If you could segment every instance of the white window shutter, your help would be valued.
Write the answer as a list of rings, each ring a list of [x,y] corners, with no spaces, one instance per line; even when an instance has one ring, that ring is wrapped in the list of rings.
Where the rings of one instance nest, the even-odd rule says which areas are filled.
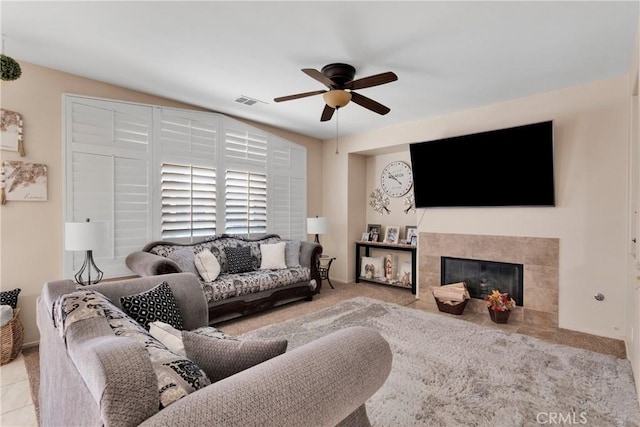
[[[245,171],[227,170],[225,176],[225,232],[229,234],[240,234],[250,237],[267,233],[267,188],[266,175]]]
[[[162,239],[186,239],[191,242],[195,238],[216,234],[216,169],[164,163],[161,167],[162,233]]]
[[[152,108],[111,101],[69,96],[65,96],[65,128],[66,208],[65,221],[80,222],[88,218],[95,222],[106,222],[108,232],[107,239],[101,247],[94,250],[94,257],[99,268],[103,270],[107,278],[132,274],[123,262],[128,254],[140,248],[151,239],[150,217],[151,213],[150,194],[150,150],[152,119]],[[65,251],[64,262],[66,277],[72,277],[74,272],[78,270],[84,257],[83,253]]]

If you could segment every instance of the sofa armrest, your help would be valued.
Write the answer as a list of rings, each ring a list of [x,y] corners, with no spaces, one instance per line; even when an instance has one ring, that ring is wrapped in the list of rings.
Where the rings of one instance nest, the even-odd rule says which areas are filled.
[[[360,411],[359,419],[363,419],[362,406],[384,383],[391,369],[392,353],[386,340],[375,330],[362,327],[350,327],[333,333],[204,388],[172,404],[144,422],[141,426],[207,426],[214,425],[237,426],[336,426],[355,411]]]
[[[310,278],[316,280],[317,286],[316,290],[319,294],[322,283],[318,269],[318,259],[322,253],[322,246],[318,243],[306,241],[301,241],[300,254],[300,258],[299,258],[301,266],[310,268]]]
[[[140,343],[128,338],[115,336],[105,319],[100,317],[89,319],[74,323],[67,332],[68,351],[70,357],[89,391],[93,396],[99,408],[101,417],[105,426],[135,426],[158,412],[159,404],[157,378],[147,351]]]
[[[165,257],[142,251],[136,251],[129,254],[126,258],[125,262],[127,267],[137,274],[143,277],[175,273],[181,273],[182,271],[178,265],[173,261]]]

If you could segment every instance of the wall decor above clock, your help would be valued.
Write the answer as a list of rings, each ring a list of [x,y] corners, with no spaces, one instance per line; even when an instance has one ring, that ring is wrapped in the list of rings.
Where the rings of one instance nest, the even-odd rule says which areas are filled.
[[[392,161],[384,167],[381,173],[381,185],[384,192],[388,195],[396,198],[401,197],[408,193],[413,184],[413,180],[412,171],[410,165],[402,161]]]

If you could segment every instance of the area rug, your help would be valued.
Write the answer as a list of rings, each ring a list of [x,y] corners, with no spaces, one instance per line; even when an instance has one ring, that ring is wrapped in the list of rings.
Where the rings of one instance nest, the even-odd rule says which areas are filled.
[[[241,337],[257,339],[287,338],[290,350],[339,329],[351,326],[366,326],[379,331],[390,343],[394,358],[390,375],[384,385],[367,403],[369,417],[374,426],[536,426],[548,424],[640,427],[640,409],[634,386],[630,361],[590,351],[546,342],[532,337],[481,326],[447,315],[426,312],[368,298],[358,297],[301,317],[246,333]]]

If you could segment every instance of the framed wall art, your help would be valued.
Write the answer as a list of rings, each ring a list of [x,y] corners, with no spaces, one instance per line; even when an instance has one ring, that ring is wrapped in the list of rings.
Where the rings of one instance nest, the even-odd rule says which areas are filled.
[[[1,184],[3,195],[3,201],[47,201],[47,167],[45,164],[29,163],[19,161],[3,161],[2,166]]]
[[[21,114],[11,111],[3,109],[0,109],[0,149],[10,151],[19,152],[20,156],[24,157],[25,153],[23,143],[23,123]]]

